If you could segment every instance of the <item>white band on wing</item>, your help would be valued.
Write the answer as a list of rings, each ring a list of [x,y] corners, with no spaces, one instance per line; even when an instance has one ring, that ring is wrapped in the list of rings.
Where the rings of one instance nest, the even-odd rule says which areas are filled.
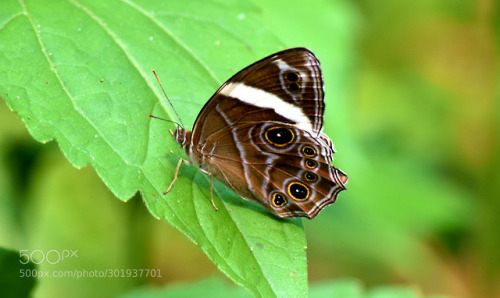
[[[313,135],[313,127],[311,122],[307,116],[303,112],[301,108],[285,101],[279,97],[273,94],[257,88],[245,85],[245,83],[237,82],[235,83],[229,83],[220,89],[220,94],[237,99],[248,104],[249,104],[263,108],[269,108],[274,109],[275,112],[280,115],[295,122],[298,128],[309,132]]]

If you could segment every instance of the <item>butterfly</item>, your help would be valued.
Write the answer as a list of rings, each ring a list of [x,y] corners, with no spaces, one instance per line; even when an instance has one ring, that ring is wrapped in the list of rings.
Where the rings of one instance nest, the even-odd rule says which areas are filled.
[[[226,81],[205,104],[198,116],[191,132],[179,124],[172,133],[176,141],[185,151],[191,162],[210,175],[211,189],[213,176],[243,198],[258,202],[278,217],[307,217],[312,219],[326,206],[335,202],[338,193],[344,189],[348,179],[345,173],[330,164],[334,150],[332,142],[328,136],[322,133],[324,108],[325,108],[322,74],[319,61],[312,52],[304,48],[293,48],[275,53],[256,62],[245,68]],[[165,193],[169,191],[176,179],[183,158],[179,159],[174,179]]]

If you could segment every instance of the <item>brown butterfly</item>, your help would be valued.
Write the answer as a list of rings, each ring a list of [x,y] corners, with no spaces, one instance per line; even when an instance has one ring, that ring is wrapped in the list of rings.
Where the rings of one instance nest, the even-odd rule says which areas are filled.
[[[323,81],[319,62],[312,52],[304,48],[292,48],[268,56],[243,69],[223,84],[203,107],[196,120],[192,132],[179,125],[173,133],[175,139],[183,148],[193,163],[210,175],[211,181],[213,176],[245,199],[257,201],[279,217],[302,217],[314,218],[325,206],[334,203],[339,192],[343,190],[348,179],[344,173],[330,164],[334,151],[332,142],[329,137],[322,133],[324,106]],[[167,192],[172,187],[183,159],[178,164],[174,179]]]

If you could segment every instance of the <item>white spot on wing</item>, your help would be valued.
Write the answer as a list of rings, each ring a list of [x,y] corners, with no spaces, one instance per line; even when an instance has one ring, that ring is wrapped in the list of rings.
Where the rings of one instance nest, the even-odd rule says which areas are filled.
[[[241,101],[258,107],[274,109],[275,112],[280,115],[295,122],[298,128],[312,133],[313,129],[312,124],[307,116],[303,112],[301,108],[285,101],[279,97],[273,94],[260,89],[245,85],[245,84],[239,82],[237,83],[229,83],[219,92],[222,94],[229,97],[235,98]]]

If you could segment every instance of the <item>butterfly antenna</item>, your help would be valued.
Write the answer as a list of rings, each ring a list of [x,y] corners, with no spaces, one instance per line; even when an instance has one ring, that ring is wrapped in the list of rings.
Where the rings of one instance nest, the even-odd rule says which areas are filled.
[[[177,122],[167,119],[161,118],[162,117],[157,117],[153,115],[150,114],[146,116],[149,118],[153,118],[165,121],[172,123],[173,123],[179,127],[182,127],[181,124],[180,124]]]
[[[180,123],[180,126],[177,122],[161,118],[150,115],[147,116],[150,117],[158,119],[163,120],[174,123],[184,129],[184,126],[180,117],[179,116],[172,103],[169,99],[158,77],[154,69],[152,69],[152,71],[154,74],[163,92],[165,97],[169,103],[177,117]]]

